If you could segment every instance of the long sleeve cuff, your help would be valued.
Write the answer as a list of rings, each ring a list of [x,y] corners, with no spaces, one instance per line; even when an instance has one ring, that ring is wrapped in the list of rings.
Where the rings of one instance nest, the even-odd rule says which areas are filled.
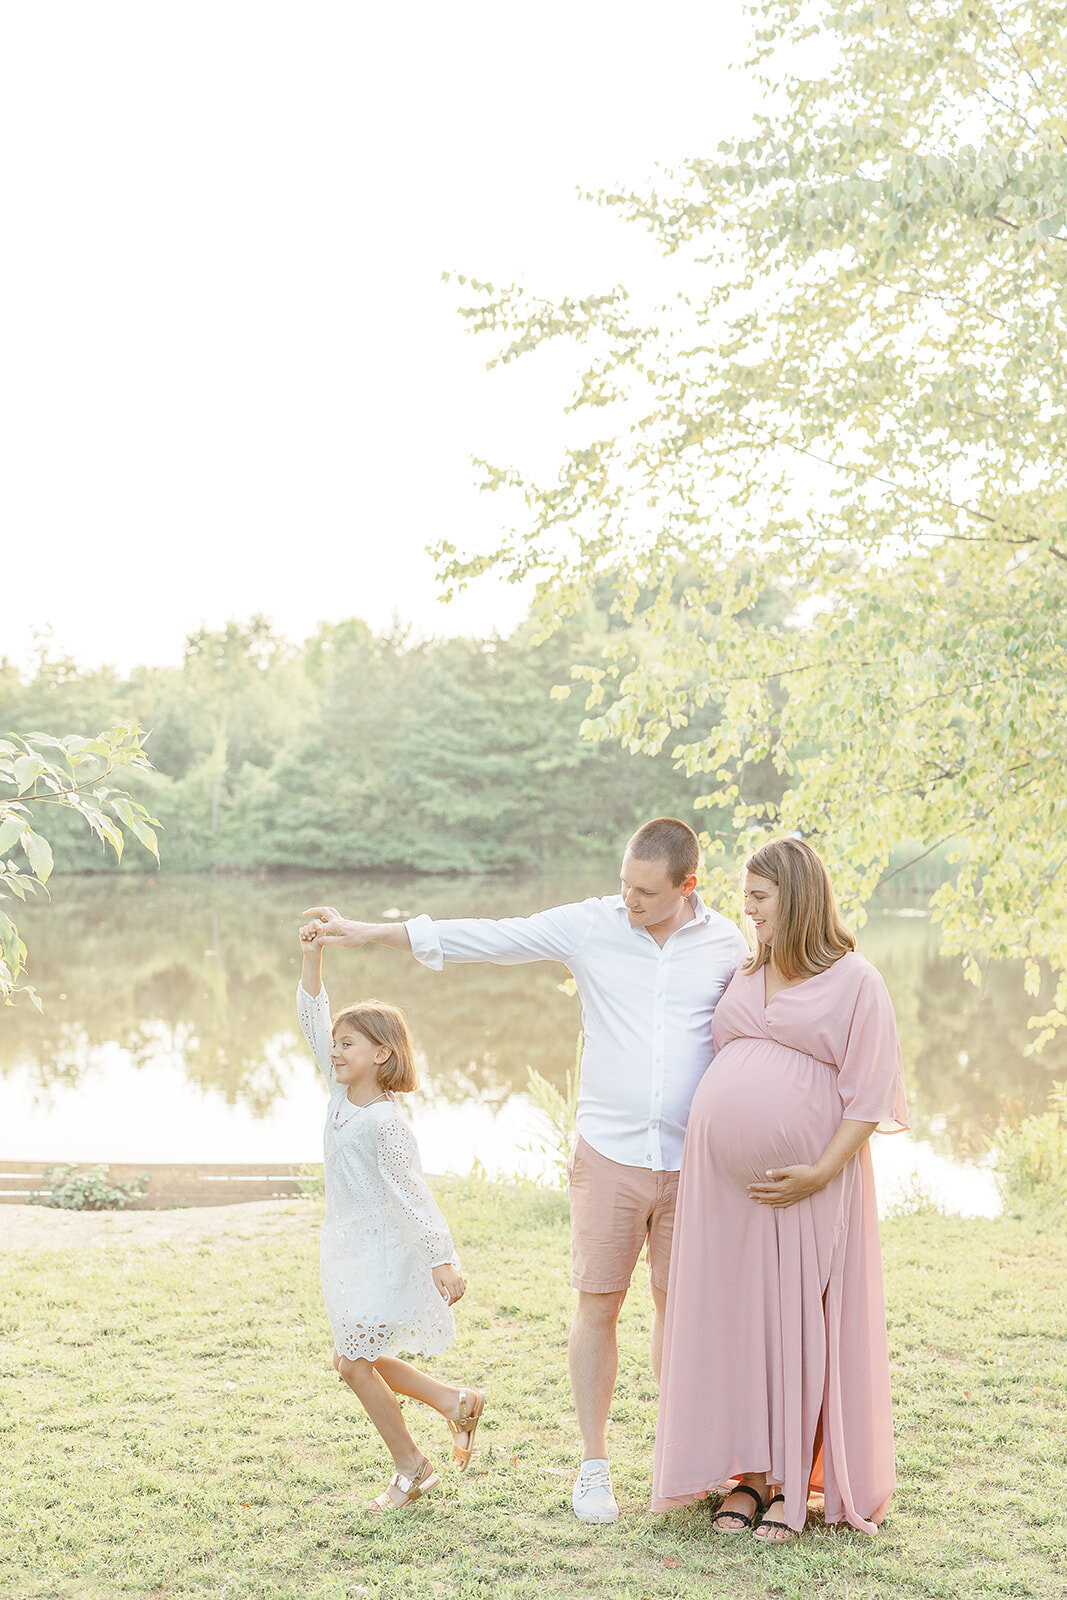
[[[432,970],[439,971],[443,969],[444,959],[442,948],[433,920],[430,916],[423,914],[407,921],[405,925],[410,941],[412,953],[419,962]]]

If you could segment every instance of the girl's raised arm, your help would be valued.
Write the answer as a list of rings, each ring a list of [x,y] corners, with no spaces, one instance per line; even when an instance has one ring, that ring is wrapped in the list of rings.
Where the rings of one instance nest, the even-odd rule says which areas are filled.
[[[318,1067],[332,1088],[336,1085],[331,1059],[332,1035],[328,995],[322,985],[321,976],[322,950],[318,943],[305,937],[311,927],[305,927],[300,930],[302,953],[301,979],[297,992],[298,1020]]]

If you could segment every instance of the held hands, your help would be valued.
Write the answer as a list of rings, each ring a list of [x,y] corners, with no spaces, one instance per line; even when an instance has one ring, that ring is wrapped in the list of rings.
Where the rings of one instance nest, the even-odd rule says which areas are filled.
[[[357,949],[369,942],[374,925],[344,919],[335,907],[321,906],[304,911],[303,915],[317,918],[317,922],[306,924],[300,935],[314,941],[320,945],[337,944]]]
[[[432,1275],[435,1286],[442,1297],[449,1305],[456,1303],[465,1293],[466,1286],[465,1281],[457,1269],[449,1263],[433,1268]]]
[[[788,1207],[818,1192],[825,1187],[825,1180],[820,1175],[817,1168],[811,1165],[796,1165],[767,1170],[763,1182],[749,1184],[747,1188],[748,1196],[758,1203],[780,1208]]]

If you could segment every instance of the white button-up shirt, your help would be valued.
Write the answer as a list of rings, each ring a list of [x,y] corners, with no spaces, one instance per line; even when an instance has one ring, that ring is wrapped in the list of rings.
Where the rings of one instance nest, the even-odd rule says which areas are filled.
[[[646,929],[632,926],[620,895],[595,898],[516,918],[435,920],[423,915],[406,922],[413,953],[421,963],[437,971],[447,962],[489,961],[500,965],[556,959],[574,975],[582,1006],[583,1041],[577,1121],[580,1134],[597,1151],[615,1162],[652,1171],[674,1171],[680,1168],[685,1128],[695,1090],[714,1053],[710,1026],[715,1005],[748,948],[737,926],[705,906],[695,892],[690,898],[695,918],[671,934],[661,948]]]

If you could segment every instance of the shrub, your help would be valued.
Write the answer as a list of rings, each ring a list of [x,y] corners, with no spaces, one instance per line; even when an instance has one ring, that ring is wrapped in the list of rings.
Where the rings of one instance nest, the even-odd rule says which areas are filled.
[[[322,1162],[316,1163],[304,1163],[299,1167],[296,1175],[300,1190],[301,1197],[311,1199],[323,1197],[325,1192],[324,1179],[324,1166]]]
[[[1047,1111],[1023,1119],[1015,1124],[1002,1123],[990,1144],[995,1154],[998,1183],[1006,1202],[1019,1204],[1035,1201],[1056,1206],[1067,1205],[1067,1081],[1052,1084]]]
[[[147,1174],[139,1174],[129,1181],[112,1183],[108,1181],[108,1168],[105,1164],[83,1169],[71,1166],[44,1166],[42,1175],[47,1188],[29,1195],[27,1203],[63,1209],[96,1210],[123,1209],[148,1190],[150,1179]]]
[[[577,1061],[575,1068],[567,1072],[563,1094],[532,1067],[528,1067],[528,1083],[527,1090],[530,1101],[549,1126],[540,1147],[552,1157],[557,1169],[558,1182],[563,1189],[567,1188],[566,1169],[570,1154],[575,1142],[579,1075]]]

